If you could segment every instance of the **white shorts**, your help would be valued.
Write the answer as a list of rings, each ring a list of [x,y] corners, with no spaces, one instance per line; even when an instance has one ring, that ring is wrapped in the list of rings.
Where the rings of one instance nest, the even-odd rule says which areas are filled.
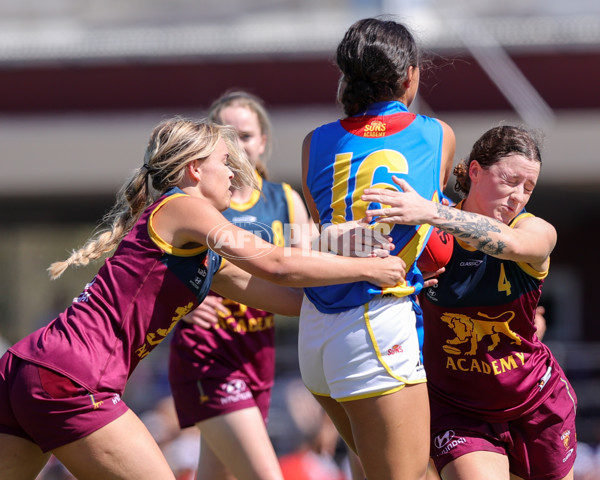
[[[386,297],[376,297],[367,304],[344,312],[333,314],[322,314],[305,296],[302,306],[299,325],[299,364],[303,381],[309,390],[316,395],[329,396],[339,401],[353,400],[392,393],[401,389],[407,384],[422,383],[426,381],[425,371],[420,359],[419,344],[415,325],[416,319],[410,298]]]

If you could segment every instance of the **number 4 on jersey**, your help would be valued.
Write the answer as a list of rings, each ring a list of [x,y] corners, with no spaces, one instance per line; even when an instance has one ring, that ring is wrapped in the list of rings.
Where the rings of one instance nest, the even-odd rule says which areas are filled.
[[[505,272],[504,265],[505,264],[501,263],[500,268],[500,274],[498,282],[498,291],[501,292],[506,292],[506,296],[510,296],[511,292],[511,284],[508,280]]]

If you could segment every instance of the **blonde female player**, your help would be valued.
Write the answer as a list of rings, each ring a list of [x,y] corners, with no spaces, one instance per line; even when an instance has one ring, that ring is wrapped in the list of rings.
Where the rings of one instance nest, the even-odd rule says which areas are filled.
[[[392,290],[374,289],[359,281],[329,288],[308,288],[301,312],[299,339],[299,361],[303,381],[328,413],[344,439],[357,453],[369,480],[415,480],[425,478],[429,456],[429,414],[427,393],[416,328],[415,304],[411,297],[422,287],[422,278],[415,264],[429,233],[429,226],[398,226],[388,231],[395,246],[393,253],[402,257],[407,265],[407,281]],[[320,127],[306,137],[303,148],[304,193],[313,220],[322,227],[361,219],[370,205],[360,199],[363,190],[376,185],[396,190],[392,175],[410,179],[425,198],[439,200],[451,167],[455,146],[454,134],[449,126],[438,120],[407,111],[416,95],[419,82],[419,52],[413,37],[404,25],[390,20],[364,19],[351,26],[338,46],[336,61],[342,74],[339,98],[348,117]]]
[[[404,264],[400,258],[345,258],[290,248],[286,251],[263,241],[227,221],[220,212],[229,206],[235,169],[238,183],[254,183],[254,173],[238,143],[234,130],[199,121],[172,119],[159,124],[151,134],[144,161],[120,192],[112,212],[107,216],[108,228],[92,238],[66,260],[50,265],[51,277],[58,278],[70,265],[85,265],[116,248],[74,303],[46,326],[17,342],[0,360],[0,468],[3,478],[34,480],[52,453],[80,480],[123,480],[174,479],[173,473],[146,427],[121,399],[127,380],[135,368],[168,334],[183,316],[200,304],[210,287],[237,300],[290,315],[297,314],[301,298],[296,290],[280,287],[260,279],[270,279],[282,285],[297,286],[343,282],[357,277],[381,286],[394,285],[403,278]],[[222,264],[221,255],[230,259]]]

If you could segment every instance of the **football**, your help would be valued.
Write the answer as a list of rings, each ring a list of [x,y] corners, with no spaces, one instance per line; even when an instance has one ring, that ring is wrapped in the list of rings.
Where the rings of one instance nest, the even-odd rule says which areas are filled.
[[[440,229],[433,227],[432,231],[423,251],[417,261],[417,265],[421,272],[434,272],[447,265],[452,255],[453,249],[453,239],[452,235]]]
[[[443,345],[442,348],[445,352],[453,355],[457,355],[461,353],[461,350],[456,347],[449,345]]]

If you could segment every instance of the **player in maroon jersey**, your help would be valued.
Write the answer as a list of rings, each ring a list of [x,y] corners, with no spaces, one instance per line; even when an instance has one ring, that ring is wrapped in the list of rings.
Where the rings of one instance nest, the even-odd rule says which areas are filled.
[[[345,259],[339,256],[277,247],[228,222],[220,212],[229,206],[233,181],[243,184],[254,184],[254,171],[238,144],[235,130],[205,122],[176,118],[160,123],[152,132],[143,163],[119,192],[116,204],[106,219],[107,229],[96,234],[66,260],[52,264],[48,270],[54,279],[72,265],[84,265],[116,249],[73,304],[46,326],[17,342],[0,360],[0,471],[3,478],[34,479],[52,453],[78,478],[138,480],[175,478],[149,431],[121,399],[127,380],[137,365],[159,344],[181,319],[201,302],[210,288],[246,304],[289,315],[299,314],[302,292],[291,287],[347,282],[358,278],[382,286],[392,286],[403,279],[404,263],[395,257]]]
[[[548,480],[572,479],[577,446],[575,426],[576,395],[550,350],[537,338],[535,322],[536,310],[557,236],[554,227],[547,222],[528,213],[524,209],[537,183],[541,166],[541,155],[534,137],[524,128],[501,126],[487,131],[474,145],[469,157],[455,168],[456,188],[465,198],[454,208],[434,203],[422,198],[403,180],[397,182],[404,192],[373,190],[365,192],[363,200],[384,203],[391,207],[370,211],[379,221],[413,224],[428,223],[454,235],[454,254],[436,286],[424,289],[420,297],[425,319],[424,360],[427,373],[431,408],[432,456],[444,480],[505,479]]]

